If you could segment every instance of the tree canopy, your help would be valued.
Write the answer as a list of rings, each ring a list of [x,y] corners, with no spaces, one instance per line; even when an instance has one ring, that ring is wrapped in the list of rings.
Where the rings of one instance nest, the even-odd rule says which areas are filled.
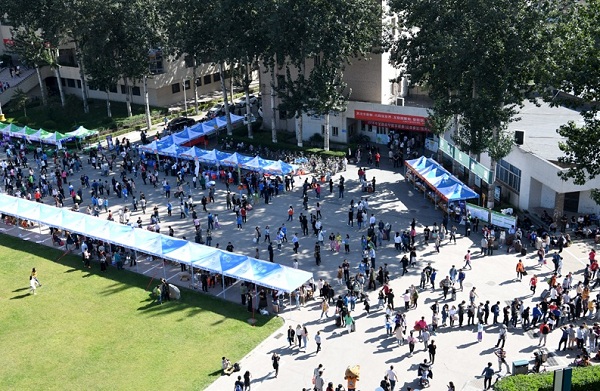
[[[496,143],[498,130],[502,130],[509,121],[514,120],[516,106],[520,105],[533,89],[547,51],[544,36],[549,5],[544,2],[530,2],[526,0],[443,0],[432,2],[428,0],[391,0],[391,8],[400,15],[400,35],[392,45],[391,56],[393,62],[404,70],[411,82],[426,86],[441,116],[459,115],[460,125],[453,138],[461,150],[477,155],[490,149]]]

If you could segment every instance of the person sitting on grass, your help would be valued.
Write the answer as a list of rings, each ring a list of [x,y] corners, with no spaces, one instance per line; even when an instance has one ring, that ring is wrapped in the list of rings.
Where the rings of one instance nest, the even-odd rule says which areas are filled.
[[[230,361],[230,360],[225,357],[222,357],[222,375],[231,375],[232,372],[233,374],[234,369]]]

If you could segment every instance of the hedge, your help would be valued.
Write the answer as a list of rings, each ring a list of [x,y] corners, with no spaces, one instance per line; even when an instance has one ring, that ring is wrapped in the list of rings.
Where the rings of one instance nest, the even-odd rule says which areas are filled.
[[[548,373],[510,376],[503,378],[494,386],[494,390],[499,391],[553,391],[553,372],[546,372]],[[572,391],[579,391],[600,390],[600,366],[592,366],[583,368],[573,368],[572,375]]]

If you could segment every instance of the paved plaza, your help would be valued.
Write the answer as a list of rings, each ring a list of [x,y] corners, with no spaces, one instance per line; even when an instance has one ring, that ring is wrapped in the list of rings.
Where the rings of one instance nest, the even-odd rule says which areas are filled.
[[[522,299],[525,306],[533,307],[540,300],[539,295],[547,286],[545,281],[553,270],[551,261],[540,270],[531,247],[523,261],[529,274],[520,283],[516,278],[515,267],[520,257],[501,248],[491,256],[479,256],[480,232],[465,238],[464,226],[458,226],[457,244],[444,240],[438,254],[432,244],[422,244],[423,227],[442,222],[442,213],[404,180],[404,168],[394,169],[390,163],[382,160],[382,168],[367,167],[367,179],[376,178],[377,184],[375,193],[362,193],[358,178],[358,165],[349,165],[347,171],[332,177],[337,185],[340,174],[346,179],[344,198],[339,198],[336,185],[332,195],[324,185],[320,201],[311,191],[308,212],[302,208],[302,183],[307,176],[295,178],[295,190],[274,197],[267,206],[262,199],[254,206],[241,230],[236,228],[235,215],[225,207],[225,184],[217,181],[215,203],[207,205],[208,211],[219,215],[220,228],[213,231],[212,244],[223,248],[231,241],[237,253],[254,256],[258,247],[260,259],[268,259],[267,244],[261,240],[258,245],[253,242],[256,225],[262,232],[268,224],[273,239],[278,227],[285,223],[288,229],[289,243],[284,243],[280,252],[275,246],[275,262],[292,267],[294,258],[298,260],[299,268],[313,273],[315,282],[322,278],[333,285],[336,297],[346,291],[336,281],[337,268],[347,258],[355,275],[362,257],[360,240],[367,230],[346,225],[350,201],[358,202],[361,197],[368,197],[369,211],[376,219],[391,224],[392,232],[407,230],[413,217],[417,223],[417,266],[409,268],[409,274],[402,276],[400,260],[403,254],[395,251],[393,239],[377,249],[377,268],[387,263],[397,310],[403,310],[402,294],[412,285],[419,286],[421,269],[429,263],[438,271],[435,290],[419,290],[418,308],[407,311],[408,330],[423,316],[430,323],[432,313],[430,306],[438,299],[440,304],[458,305],[462,300],[469,302],[469,291],[476,286],[476,304],[490,300],[490,305],[500,300],[502,308],[516,298]],[[399,379],[394,390],[405,390],[407,386],[417,387],[417,365],[429,356],[421,341],[417,342],[414,356],[409,356],[408,345],[399,346],[394,336],[386,336],[384,311],[377,308],[377,291],[368,291],[372,310],[367,314],[362,303],[357,303],[353,316],[356,321],[356,332],[350,333],[344,328],[336,328],[332,306],[327,319],[320,320],[320,300],[313,300],[298,309],[286,301],[287,306],[279,315],[286,323],[240,362],[242,375],[248,369],[253,377],[252,390],[295,390],[310,389],[314,368],[323,363],[325,383],[345,384],[344,373],[347,366],[360,365],[361,375],[357,390],[376,390],[388,367],[393,365]],[[498,325],[485,325],[483,342],[477,342],[477,326],[441,327],[433,337],[438,348],[433,369],[432,390],[445,390],[449,381],[454,382],[457,390],[483,389],[481,372],[489,360],[497,370],[497,360],[494,351],[499,329]],[[191,217],[180,219],[177,201],[173,203],[172,217],[166,215],[167,200],[161,186],[144,185],[139,177],[135,179],[137,197],[142,191],[148,200],[147,213],[133,212],[130,220],[135,221],[141,216],[145,227],[149,222],[152,209],[158,205],[161,221],[161,233],[167,233],[170,225],[176,236],[194,240],[194,225]],[[327,237],[322,250],[322,265],[316,266],[313,254],[316,237],[303,235],[297,218],[300,213],[315,213],[316,202],[320,202],[325,237],[332,232],[350,236],[350,254],[330,252]],[[506,345],[507,361],[532,360],[538,341],[531,331],[525,332],[520,326],[514,329],[510,326]],[[452,266],[462,267],[467,249],[473,253],[473,269],[467,271],[463,292],[458,292],[456,300],[444,300],[438,285]],[[155,278],[166,277],[170,283],[188,287],[190,283],[179,279],[179,266],[143,258],[136,267],[125,268]],[[574,282],[580,281],[592,241],[576,243],[563,251],[564,262],[563,275],[570,271],[577,273]],[[547,348],[551,354],[550,368],[568,365],[574,359],[574,351],[556,352],[560,332],[553,331],[548,338]],[[2,225],[0,231],[51,246],[50,235],[37,229],[26,230]],[[290,325],[295,329],[298,324],[305,325],[310,333],[306,350],[288,346],[286,331]],[[101,170],[93,170],[83,156],[84,169],[69,180],[79,188],[79,176],[86,173],[91,179],[111,179],[101,176]],[[190,187],[202,227],[206,230],[206,213],[201,210],[200,199],[209,192]],[[219,378],[208,389],[213,391],[232,390],[237,374]],[[117,198],[111,190],[108,207],[114,212],[121,206],[131,207],[131,199]],[[240,283],[228,287],[224,293],[225,299],[240,302]],[[535,272],[540,278],[537,294],[532,297],[528,286],[529,277]],[[279,375],[275,379],[270,357],[275,352],[281,356]],[[293,254],[291,236],[298,232],[300,246],[298,255]],[[314,337],[319,330],[322,338],[322,350],[317,355]],[[289,206],[294,206],[295,213],[293,222],[287,222]],[[89,191],[84,191],[82,209],[89,204]],[[209,294],[222,294],[221,287],[217,285]],[[125,136],[137,142],[137,133]],[[202,346],[198,347],[198,359],[202,357]],[[175,177],[169,177],[170,182],[175,189]],[[67,197],[65,207],[72,206],[71,200]],[[220,362],[214,362],[215,370],[220,369]],[[106,219],[108,213],[102,213],[99,218]]]

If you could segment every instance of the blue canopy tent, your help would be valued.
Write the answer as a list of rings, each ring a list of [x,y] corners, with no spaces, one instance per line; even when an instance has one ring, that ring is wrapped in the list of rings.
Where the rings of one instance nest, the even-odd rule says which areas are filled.
[[[194,160],[198,159],[203,156],[207,154],[209,151],[196,147],[191,147],[186,151],[182,153],[181,153],[179,157],[183,159]]]
[[[246,163],[253,159],[252,158],[248,156],[242,155],[235,152],[220,161],[221,165],[225,166],[236,167],[241,167]]]
[[[14,197],[0,193],[0,213],[54,227],[125,247],[130,249],[195,267],[281,291],[290,293],[312,278],[312,273],[307,272],[229,252],[180,239],[175,239],[166,235],[95,217],[86,214]]]
[[[435,192],[436,196],[434,201],[437,205],[437,196],[447,202],[479,198],[477,193],[470,189],[454,176],[435,160],[421,156],[421,158],[404,161],[408,171],[421,180],[424,184]]]
[[[268,173],[279,175],[284,175],[292,173],[294,171],[293,166],[280,160],[277,161],[273,161],[265,167],[264,166],[264,171]]]
[[[274,161],[268,160],[266,160],[257,156],[246,162],[241,164],[242,168],[255,171],[264,172],[264,168],[266,167]]]
[[[163,155],[176,158],[179,158],[180,155],[188,151],[191,148],[183,147],[182,147],[176,144],[173,144],[169,146],[164,148],[159,148],[157,152],[159,155]]]

